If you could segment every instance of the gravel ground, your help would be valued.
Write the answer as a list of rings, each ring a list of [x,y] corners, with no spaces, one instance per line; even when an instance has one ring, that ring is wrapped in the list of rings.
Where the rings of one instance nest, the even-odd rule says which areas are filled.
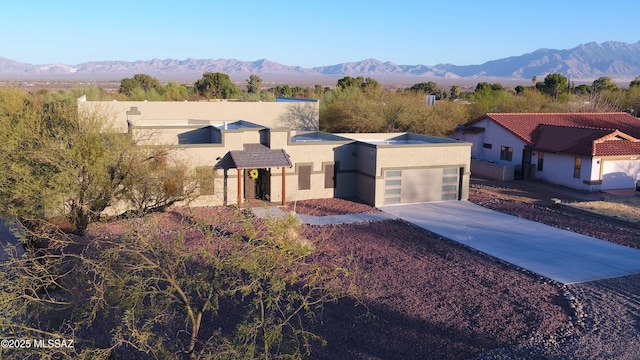
[[[286,211],[294,211],[299,214],[318,216],[339,215],[353,213],[365,213],[378,212],[379,210],[370,205],[359,202],[356,199],[352,200],[336,198],[330,199],[313,199],[287,203],[283,209]]]
[[[314,348],[311,358],[316,359],[640,359],[640,275],[563,286],[490,257],[407,223],[389,220],[388,221],[319,227],[305,226],[306,237],[316,242],[317,251],[310,261],[348,268],[354,271],[356,284],[362,292],[358,299],[347,298],[325,306],[323,320],[312,329],[327,340],[327,345]],[[569,214],[554,208],[548,200],[550,193],[523,190],[509,183],[496,185],[484,182],[470,188],[470,201],[490,208],[640,249],[640,231]],[[296,212],[317,215],[376,211],[371,206],[343,200],[297,202]],[[189,217],[214,220],[226,229],[233,230],[234,219],[225,217],[228,213],[215,208],[189,209]],[[168,237],[186,220],[180,211],[152,215],[172,224],[165,232]],[[121,231],[116,224],[94,224],[93,230],[103,236],[117,235]],[[189,241],[197,241],[198,233],[189,234]]]
[[[481,359],[541,358],[546,359],[640,359],[640,274],[623,277],[570,285],[565,288],[571,299],[572,305],[581,319],[575,332],[563,337],[548,339],[542,342],[530,341],[510,347],[495,350],[477,357]],[[574,215],[545,206],[536,205],[536,201],[514,200],[513,195],[520,196],[519,190],[506,185],[490,185],[484,184],[472,186],[469,200],[492,209],[515,215],[631,247],[640,248],[640,230],[605,221],[599,221]],[[527,198],[542,199],[549,194],[528,192]]]
[[[573,313],[560,287],[535,275],[525,273],[412,225],[399,221],[385,221],[372,223],[307,228],[310,234],[327,238],[318,245],[318,256],[314,261],[335,263],[336,259],[352,259],[351,268],[357,268],[356,285],[363,290],[362,304],[356,307],[352,301],[343,301],[326,307],[323,326],[316,330],[328,340],[328,346],[314,350],[314,359],[466,359],[493,349],[520,343],[529,338],[547,339],[575,329],[569,318]]]
[[[360,270],[358,285],[365,289],[366,312],[349,302],[332,305],[326,311],[324,335],[330,344],[314,353],[314,358],[398,359],[640,359],[640,275],[636,275],[565,286],[549,283],[431,234],[402,223],[389,221],[383,223],[339,226],[331,228],[331,241],[342,253],[351,252]],[[640,230],[610,222],[568,213],[552,205],[553,191],[520,183],[492,183],[484,181],[470,188],[470,201],[492,209],[631,247],[640,248]],[[342,213],[349,211],[346,203],[340,205]],[[352,210],[359,213],[355,205]]]

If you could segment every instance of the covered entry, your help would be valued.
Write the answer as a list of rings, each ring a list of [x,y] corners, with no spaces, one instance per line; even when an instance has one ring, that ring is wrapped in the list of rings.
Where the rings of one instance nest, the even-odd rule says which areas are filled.
[[[244,199],[258,199],[270,201],[272,197],[271,190],[271,171],[275,168],[281,168],[282,174],[282,204],[284,205],[286,197],[286,167],[293,167],[288,155],[284,149],[271,149],[264,145],[260,144],[244,144],[244,150],[233,150],[229,152],[225,162],[221,161],[217,167],[229,169],[233,168],[237,169],[237,190],[238,204],[241,205]]]
[[[384,205],[406,203],[425,202],[447,200],[460,200],[460,168],[454,167],[449,168],[408,169],[404,170],[388,170],[384,172],[384,190],[385,196]]]

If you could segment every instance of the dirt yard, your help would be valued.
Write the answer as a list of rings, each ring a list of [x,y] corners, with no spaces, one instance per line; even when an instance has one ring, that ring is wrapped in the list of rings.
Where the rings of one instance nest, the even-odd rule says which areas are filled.
[[[362,291],[359,299],[347,298],[325,306],[322,321],[310,329],[327,339],[327,345],[314,347],[311,359],[631,359],[640,359],[640,275],[564,286],[517,268],[407,223],[388,221],[321,227],[305,226],[306,238],[315,239],[317,252],[308,260],[323,264],[344,265],[354,270],[356,284]],[[472,184],[469,200],[489,208],[640,249],[640,231],[567,213],[555,208],[551,200],[556,194],[517,183],[494,184],[484,182]],[[342,200],[297,202],[297,212],[317,215],[376,211],[369,206]],[[95,229],[103,235],[122,230],[106,224]],[[192,215],[208,218],[210,208],[192,209]],[[156,214],[179,224],[174,213]]]
[[[631,197],[633,198],[612,199],[605,201],[593,201],[577,202],[570,204],[573,206],[598,213],[634,222],[640,222],[640,197]]]
[[[561,359],[640,359],[640,323],[638,316],[640,312],[640,274],[624,277],[571,285],[565,288],[573,296],[572,305],[583,318],[583,326],[569,336],[555,338],[539,343],[528,341],[512,347],[495,350],[478,357],[478,359],[503,359],[526,358]],[[560,211],[549,204],[549,199],[558,195],[550,191],[542,191],[538,188],[532,188],[528,191],[522,191],[528,185],[515,182],[498,185],[482,181],[473,185],[470,192],[470,200],[489,208],[609,241],[640,249],[640,232],[637,228],[621,226],[619,222],[610,222]]]
[[[326,310],[324,323],[320,330],[329,342],[328,347],[317,349],[312,358],[394,359],[640,359],[640,275],[562,286],[513,268],[442,238],[403,223],[388,221],[380,223],[345,225],[321,229],[330,232],[330,244],[337,248],[329,247],[326,252],[350,253],[359,265],[360,273],[358,283],[365,291],[366,310],[349,302],[334,304]],[[553,206],[552,198],[560,195],[552,191],[517,182],[496,184],[482,181],[472,184],[469,200],[492,209],[640,249],[640,230],[564,212]]]
[[[283,210],[288,211],[292,211],[299,214],[312,215],[316,216],[337,215],[353,213],[365,213],[378,212],[379,210],[369,205],[357,201],[357,199],[351,200],[335,198],[331,199],[313,199],[287,203]]]

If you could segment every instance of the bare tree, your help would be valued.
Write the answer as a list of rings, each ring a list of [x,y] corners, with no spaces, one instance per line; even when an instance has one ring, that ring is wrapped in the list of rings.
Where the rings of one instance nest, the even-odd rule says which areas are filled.
[[[318,121],[319,115],[315,104],[305,103],[297,103],[292,105],[286,113],[280,116],[280,123],[291,129],[310,131],[319,131],[319,125]]]
[[[0,318],[0,328],[7,337],[29,337],[41,336],[77,340],[74,350],[61,349],[50,358],[109,357],[139,358],[143,355],[158,359],[179,358],[257,358],[301,357],[308,353],[312,342],[321,340],[307,326],[309,319],[320,315],[323,304],[346,295],[343,282],[350,282],[351,274],[346,268],[321,268],[309,265],[306,260],[314,251],[314,239],[305,239],[299,221],[294,217],[256,221],[246,214],[232,208],[221,208],[204,216],[184,210],[156,216],[123,220],[114,225],[98,224],[96,232],[81,238],[53,230],[47,239],[51,243],[47,250],[31,250],[27,256],[11,257],[0,273],[0,304],[3,308]],[[31,349],[5,353],[9,355],[48,357],[49,349]]]

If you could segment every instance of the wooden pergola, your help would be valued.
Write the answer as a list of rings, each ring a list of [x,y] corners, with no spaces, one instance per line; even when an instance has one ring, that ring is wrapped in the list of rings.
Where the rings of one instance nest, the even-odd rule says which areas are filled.
[[[281,204],[284,205],[286,200],[286,167],[293,167],[289,157],[284,149],[271,149],[261,144],[244,144],[244,150],[234,150],[229,152],[230,156],[233,161],[233,165],[229,165],[232,169],[234,166],[237,170],[237,179],[238,207],[242,206],[243,191],[242,182],[242,171],[249,169],[269,168],[280,167],[282,170],[282,197]]]
[[[242,172],[245,168],[237,168],[237,191],[238,195],[237,200],[238,206],[241,207],[242,201]],[[283,166],[281,167],[282,171],[282,196],[281,205],[285,205],[286,193],[286,167]]]

